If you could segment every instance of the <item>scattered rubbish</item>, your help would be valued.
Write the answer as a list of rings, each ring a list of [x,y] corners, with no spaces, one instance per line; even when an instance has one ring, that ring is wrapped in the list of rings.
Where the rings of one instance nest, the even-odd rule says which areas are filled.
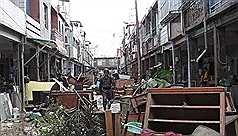
[[[31,120],[35,118],[40,117],[42,116],[39,110],[40,109],[34,108],[32,114],[31,113],[30,118]]]
[[[14,119],[15,117],[15,119],[19,117],[19,109],[20,108],[17,107],[13,108],[13,114],[12,115]]]
[[[126,127],[127,127],[127,131],[128,131],[135,134],[141,134],[142,132],[142,123],[138,122],[128,122],[128,123],[123,126]]]

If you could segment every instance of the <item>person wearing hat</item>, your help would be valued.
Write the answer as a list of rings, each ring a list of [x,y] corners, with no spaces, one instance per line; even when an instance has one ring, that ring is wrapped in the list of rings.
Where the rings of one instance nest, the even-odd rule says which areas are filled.
[[[109,74],[109,69],[105,68],[103,72],[104,75],[103,76],[99,81],[100,82],[99,87],[100,90],[103,96],[103,106],[105,110],[107,105],[108,105],[108,110],[110,107],[110,100],[114,99],[113,98],[113,90],[115,87],[115,82],[113,78],[113,76],[112,78]]]

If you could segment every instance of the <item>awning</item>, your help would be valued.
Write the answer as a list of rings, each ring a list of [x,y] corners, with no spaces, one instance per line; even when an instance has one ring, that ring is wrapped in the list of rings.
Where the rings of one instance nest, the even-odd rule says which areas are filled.
[[[28,38],[26,39],[36,43],[40,44],[44,46],[45,45],[49,48],[55,48],[63,55],[68,55],[67,51],[63,46],[59,45],[53,40],[44,39],[34,38]]]
[[[35,91],[51,91],[51,90],[53,86],[56,82],[44,82],[30,81],[28,84],[28,100],[32,101],[33,99],[33,97],[32,92]]]

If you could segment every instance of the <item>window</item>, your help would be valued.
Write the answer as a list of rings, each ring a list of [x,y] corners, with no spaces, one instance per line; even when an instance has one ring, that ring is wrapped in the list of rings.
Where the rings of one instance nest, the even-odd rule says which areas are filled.
[[[26,11],[27,15],[31,16],[30,15],[30,0],[26,0]]]
[[[222,0],[209,0],[209,3],[210,7],[211,7],[220,1]]]
[[[103,60],[99,59],[98,59],[97,63],[99,64],[96,65],[101,66],[103,65]]]
[[[58,24],[59,22],[58,27],[58,31],[61,32],[61,22],[59,20]]]
[[[62,23],[62,30],[61,34],[63,34],[64,29],[64,25]]]
[[[68,41],[68,37],[66,35],[65,37],[65,43],[70,43]]]
[[[48,8],[46,4],[44,2],[44,25],[47,30],[48,28]]]

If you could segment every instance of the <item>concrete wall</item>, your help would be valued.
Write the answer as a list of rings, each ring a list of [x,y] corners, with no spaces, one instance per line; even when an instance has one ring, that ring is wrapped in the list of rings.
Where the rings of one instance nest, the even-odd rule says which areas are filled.
[[[40,23],[40,5],[39,7],[40,3],[40,0],[33,0],[32,2],[32,0],[28,2],[30,2],[29,6],[30,4],[30,7],[34,7],[35,8],[30,8],[30,16],[39,23]]]
[[[41,37],[40,28],[40,24],[28,15],[26,15],[26,19],[27,17],[26,22],[27,20],[26,26],[27,30],[26,28],[27,36],[28,37],[40,38]]]
[[[40,8],[40,13],[42,14],[39,14],[40,18],[41,34],[42,38],[45,39],[51,39],[51,28],[52,30],[51,26],[50,22],[51,24],[51,5],[50,1],[52,0],[40,0],[40,6],[39,4]],[[49,29],[45,28],[45,24],[44,19],[45,21],[44,16],[44,4],[47,6],[48,10],[48,28]]]

